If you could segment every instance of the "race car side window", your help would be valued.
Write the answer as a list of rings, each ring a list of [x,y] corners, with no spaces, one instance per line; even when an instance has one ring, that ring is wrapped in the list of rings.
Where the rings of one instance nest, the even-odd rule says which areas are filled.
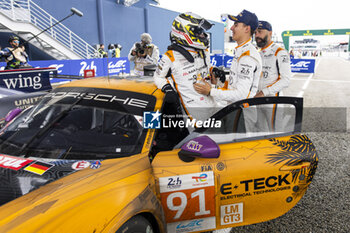
[[[282,97],[265,97],[261,98],[249,99],[237,102],[226,107],[218,112],[212,117],[218,124],[212,124],[207,128],[204,127],[198,128],[193,132],[196,134],[207,135],[218,143],[232,142],[233,141],[262,137],[273,137],[279,135],[287,135],[296,133],[301,131],[302,105],[302,98]]]

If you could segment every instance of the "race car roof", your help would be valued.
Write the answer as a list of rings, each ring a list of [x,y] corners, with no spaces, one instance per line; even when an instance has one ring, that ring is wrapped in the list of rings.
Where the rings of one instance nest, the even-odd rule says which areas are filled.
[[[128,91],[141,93],[150,95],[154,95],[157,88],[152,79],[139,77],[140,78],[132,78],[128,79],[118,78],[99,77],[97,78],[89,78],[70,82],[66,84],[61,85],[60,87],[89,87],[96,88],[111,89]]]

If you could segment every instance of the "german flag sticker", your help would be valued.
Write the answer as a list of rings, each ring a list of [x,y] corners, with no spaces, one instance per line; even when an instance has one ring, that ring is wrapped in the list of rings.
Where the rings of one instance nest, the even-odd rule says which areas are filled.
[[[38,162],[33,163],[25,168],[24,170],[30,172],[40,175],[44,174],[44,173],[52,167],[54,166],[54,165],[41,162],[37,161]]]

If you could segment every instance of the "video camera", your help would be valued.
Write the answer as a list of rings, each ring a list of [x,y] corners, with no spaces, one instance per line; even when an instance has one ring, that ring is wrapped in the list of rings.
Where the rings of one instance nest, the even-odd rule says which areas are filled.
[[[146,51],[148,47],[147,45],[137,42],[136,44],[135,42],[135,50],[137,54],[142,55],[144,56],[146,53]]]

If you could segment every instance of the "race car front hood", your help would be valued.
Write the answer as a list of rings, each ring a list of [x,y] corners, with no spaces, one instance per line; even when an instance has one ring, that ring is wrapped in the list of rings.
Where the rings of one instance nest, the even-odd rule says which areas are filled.
[[[63,163],[59,165],[57,160],[49,163],[55,165],[35,179],[29,177],[26,184],[34,183],[39,178],[47,176],[43,182],[42,186],[34,190],[7,203],[0,207],[0,232],[80,232],[79,228],[89,229],[85,232],[99,232],[103,230],[112,219],[130,203],[137,199],[139,201],[133,207],[141,208],[145,201],[145,197],[151,198],[150,193],[155,193],[155,183],[148,155],[148,153],[143,153],[123,158],[109,159],[105,160],[100,163],[90,163],[89,167],[84,164],[77,164],[81,161],[76,162],[72,169],[72,162],[59,161]],[[59,177],[62,173],[66,172],[60,179],[50,182],[48,174],[50,170]],[[22,167],[23,172],[27,172],[25,169],[36,161]],[[13,180],[19,184],[19,179],[15,176],[11,176]],[[81,166],[87,168],[80,170],[73,170]],[[77,225],[77,218],[82,220]],[[147,194],[141,195],[146,190]],[[21,187],[16,189],[22,191]],[[139,208],[136,212],[142,211]],[[62,167],[61,170],[55,168]],[[140,194],[142,198],[137,198]]]
[[[4,204],[37,189],[42,186],[57,180],[63,177],[74,173],[85,168],[96,169],[100,167],[101,163],[100,161],[68,160],[59,160],[32,158],[23,158],[0,154],[0,205]]]

